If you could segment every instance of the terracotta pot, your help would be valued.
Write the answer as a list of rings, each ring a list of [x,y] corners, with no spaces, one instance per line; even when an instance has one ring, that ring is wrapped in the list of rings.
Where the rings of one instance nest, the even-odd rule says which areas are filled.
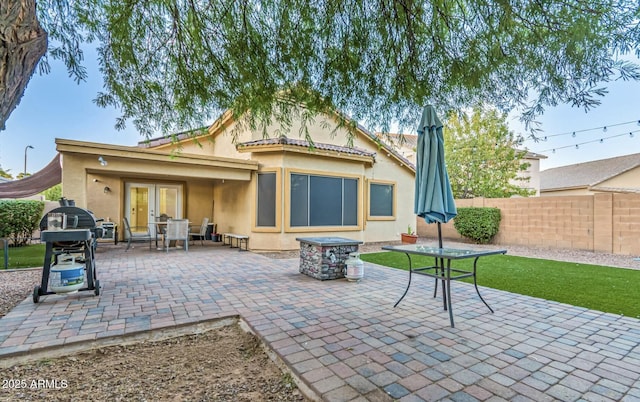
[[[401,239],[402,243],[404,243],[415,244],[418,238],[418,236],[404,233],[401,234]]]

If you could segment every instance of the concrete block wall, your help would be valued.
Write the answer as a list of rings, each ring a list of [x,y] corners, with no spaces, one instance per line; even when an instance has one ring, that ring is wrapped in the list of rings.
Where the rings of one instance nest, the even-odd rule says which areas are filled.
[[[584,250],[629,255],[640,255],[640,194],[599,193],[594,195],[497,199],[478,198],[467,200],[456,200],[456,207],[495,207],[500,209],[502,217],[499,233],[494,239],[494,244],[530,246],[548,248]],[[422,218],[418,218],[416,224],[418,236],[437,238],[437,224],[427,225]],[[465,241],[456,231],[452,221],[442,226],[443,238]]]

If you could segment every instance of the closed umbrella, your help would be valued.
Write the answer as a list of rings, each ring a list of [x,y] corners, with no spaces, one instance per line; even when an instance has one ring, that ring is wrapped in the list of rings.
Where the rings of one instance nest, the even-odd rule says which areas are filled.
[[[438,229],[439,247],[442,248],[441,223],[445,223],[457,215],[457,212],[445,163],[444,152],[443,126],[432,105],[428,105],[424,108],[418,130],[414,212],[428,223],[438,223]]]

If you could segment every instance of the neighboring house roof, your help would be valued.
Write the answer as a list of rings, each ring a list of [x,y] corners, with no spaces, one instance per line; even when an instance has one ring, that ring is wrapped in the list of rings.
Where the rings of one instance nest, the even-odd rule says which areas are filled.
[[[605,181],[635,168],[640,167],[640,153],[599,160],[554,168],[546,170],[540,172],[541,191],[546,191],[563,189],[582,188],[586,187],[602,191],[613,191],[610,189],[604,190],[605,187],[597,188],[596,186]],[[635,192],[639,189],[628,189],[623,192]]]
[[[527,150],[516,150],[519,151],[526,152],[525,156],[524,154],[524,159],[538,159],[536,160],[543,159],[547,159],[548,157],[544,155],[535,153]]]
[[[60,154],[57,154],[52,161],[41,170],[31,175],[20,180],[16,180],[3,183],[0,183],[0,198],[22,198],[38,194],[43,191],[57,184],[61,183],[62,177],[62,172],[60,160]]]

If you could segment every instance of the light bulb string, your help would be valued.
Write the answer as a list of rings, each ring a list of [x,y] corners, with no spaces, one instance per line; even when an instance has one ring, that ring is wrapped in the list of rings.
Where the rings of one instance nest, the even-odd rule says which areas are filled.
[[[640,130],[636,130],[625,133],[600,138],[592,140],[574,144],[564,146],[556,147],[540,151],[535,151],[538,153],[542,153],[551,151],[555,152],[557,150],[575,147],[576,148],[582,145],[599,142],[602,143],[606,140],[619,137],[628,136],[632,138],[634,133],[639,133]]]
[[[579,130],[574,130],[566,132],[549,135],[537,135],[533,137],[526,138],[526,140],[532,140],[536,142],[545,141],[549,138],[561,136],[570,135],[574,136],[578,133],[589,132],[589,131],[602,130],[606,132],[607,129],[624,125],[632,124],[636,124],[640,125],[640,120],[634,120],[632,121],[624,122],[607,125],[591,128]]]

